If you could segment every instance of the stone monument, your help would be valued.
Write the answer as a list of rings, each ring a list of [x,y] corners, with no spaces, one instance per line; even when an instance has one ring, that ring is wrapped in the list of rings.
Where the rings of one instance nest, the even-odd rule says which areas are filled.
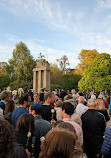
[[[42,61],[37,61],[37,65],[36,66],[33,70],[33,88],[34,92],[38,92],[39,93],[42,88],[44,88],[50,91],[50,69],[48,61],[47,61],[44,59],[40,60]]]

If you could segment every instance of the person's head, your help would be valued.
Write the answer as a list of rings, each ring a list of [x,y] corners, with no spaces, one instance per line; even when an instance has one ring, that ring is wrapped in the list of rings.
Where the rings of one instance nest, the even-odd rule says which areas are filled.
[[[78,138],[75,130],[72,124],[71,124],[67,122],[63,122],[63,121],[57,125],[56,126],[55,128],[64,129],[64,130],[68,130],[74,133],[76,138],[76,147],[79,148],[80,148],[80,141],[79,143]]]
[[[61,107],[63,103],[62,100],[58,100],[56,103],[55,107]]]
[[[98,97],[98,98],[103,99],[104,95],[103,97],[103,94],[100,93]]]
[[[25,113],[23,114],[19,117],[17,121],[16,128],[17,130],[21,130],[27,133],[30,132],[33,134],[34,132],[34,116],[31,114]]]
[[[29,109],[29,113],[31,113],[34,117],[38,115],[41,115],[42,111],[42,107],[43,106],[39,107],[32,105],[32,107],[31,105]]]
[[[67,94],[69,95],[64,96],[64,101],[68,100],[73,98],[71,94]]]
[[[89,89],[87,89],[87,92],[89,92]]]
[[[74,99],[70,99],[63,102],[68,102],[72,104],[75,111],[77,104],[77,103]]]
[[[11,112],[15,109],[15,104],[13,100],[8,100],[5,106],[4,114],[8,114],[6,113]]]
[[[65,88],[62,88],[62,91],[65,91]]]
[[[71,126],[73,125],[67,122],[62,121],[62,122],[57,125],[56,127],[61,129],[65,129],[70,131],[74,133],[76,136],[76,132],[73,126]]]
[[[92,90],[90,93],[90,96],[95,94],[94,93]]]
[[[105,105],[103,99],[98,98],[96,101],[97,110],[105,110]]]
[[[23,94],[19,99],[19,104],[26,108],[27,107],[29,107],[30,106],[31,98],[29,94],[27,93],[25,94]]]
[[[95,100],[89,99],[87,104],[90,109],[96,109],[97,107],[96,108],[96,104]]]
[[[3,158],[7,158],[7,155],[11,152],[13,148],[14,136],[12,127],[8,121],[1,119],[0,120],[0,157]]]
[[[68,130],[61,129],[57,128],[55,128],[48,132],[48,133],[45,138],[45,139],[42,143],[41,148],[41,152],[39,157],[42,158],[53,158],[51,157],[58,158],[73,158],[73,157],[81,154],[79,153],[81,152],[77,151],[76,144],[76,138],[74,133]],[[76,147],[76,152],[75,150]]]
[[[74,112],[74,108],[72,104],[68,102],[64,102],[62,105],[62,107],[61,114],[62,118],[70,118],[71,116]]]
[[[35,103],[39,102],[40,95],[38,94],[40,93],[34,93],[33,96],[34,100],[34,104]]]
[[[83,96],[84,95],[82,91],[80,91],[78,92],[79,96]]]
[[[55,100],[55,96],[54,93],[50,92],[46,92],[44,95],[44,96],[45,102],[46,100],[49,104],[53,104]]]
[[[55,122],[53,127],[55,128],[57,126],[61,123],[65,121],[59,120]]]
[[[85,100],[86,99],[82,96],[81,95],[78,99],[78,103],[80,103],[84,104]]]
[[[6,103],[11,97],[11,93],[5,90],[1,92],[0,95],[0,99],[5,101]]]
[[[71,91],[72,95],[75,94],[76,94],[76,93],[75,89],[72,89]]]
[[[93,94],[92,96],[91,94],[91,99],[95,101],[96,100],[96,96]]]

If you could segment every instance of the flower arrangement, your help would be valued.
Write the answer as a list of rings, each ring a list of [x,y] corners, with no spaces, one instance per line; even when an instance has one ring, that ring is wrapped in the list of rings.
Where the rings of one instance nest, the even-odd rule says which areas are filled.
[[[24,92],[23,88],[19,88],[18,90],[18,94],[21,98],[22,93],[24,93]]]
[[[9,86],[5,89],[9,92],[11,92],[11,90]]]
[[[13,90],[12,93],[13,96],[16,96],[17,94],[17,90]]]

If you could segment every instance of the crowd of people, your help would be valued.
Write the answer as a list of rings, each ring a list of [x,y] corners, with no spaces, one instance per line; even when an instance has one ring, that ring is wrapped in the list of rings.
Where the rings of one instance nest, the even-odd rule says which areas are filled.
[[[11,98],[16,98],[11,95],[11,93],[5,90],[0,93],[0,150],[0,158],[100,158],[104,157],[109,158],[111,157],[111,127],[108,127],[108,122],[110,122],[111,106],[111,95],[106,92],[101,92],[97,95],[93,89],[90,93],[88,89],[85,95],[80,89],[77,93],[74,89],[66,92],[65,89],[59,90],[55,89],[50,92],[46,92],[42,89],[40,93],[34,93],[30,91],[21,95],[19,98],[19,105],[15,105],[16,101]]]

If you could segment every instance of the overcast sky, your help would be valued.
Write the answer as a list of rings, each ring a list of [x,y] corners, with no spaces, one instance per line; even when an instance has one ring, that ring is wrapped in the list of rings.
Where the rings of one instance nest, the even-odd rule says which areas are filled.
[[[0,62],[7,61],[12,57],[12,52],[16,44],[22,41],[26,44],[30,51],[32,56],[37,59],[39,53],[41,52],[45,55],[47,60],[51,63],[56,63],[55,59],[60,58],[64,55],[67,55],[70,63],[70,67],[73,68],[77,65],[78,61],[77,57],[82,49],[97,49],[98,52],[101,53],[105,52],[111,54],[111,0],[0,0]]]

